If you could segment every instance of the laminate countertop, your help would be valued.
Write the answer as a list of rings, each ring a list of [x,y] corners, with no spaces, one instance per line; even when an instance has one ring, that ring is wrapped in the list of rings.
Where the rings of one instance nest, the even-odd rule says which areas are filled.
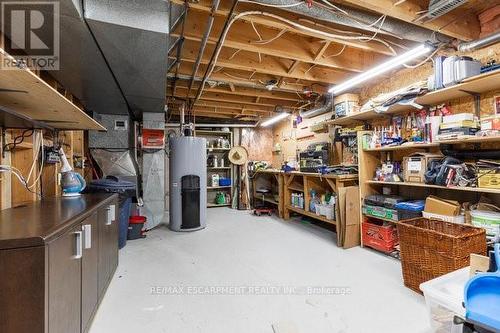
[[[46,244],[74,226],[90,215],[99,208],[110,204],[118,198],[118,194],[100,193],[94,193],[92,194],[83,194],[78,197],[55,197],[45,198],[41,200],[16,207],[3,210],[0,211],[0,249],[19,248],[24,247],[41,246]]]

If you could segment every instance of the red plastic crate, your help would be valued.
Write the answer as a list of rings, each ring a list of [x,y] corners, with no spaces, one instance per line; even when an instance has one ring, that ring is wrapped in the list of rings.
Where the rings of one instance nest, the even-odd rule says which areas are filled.
[[[375,224],[365,221],[362,225],[362,229],[363,245],[366,246],[371,247],[377,250],[385,252],[392,252],[395,248],[395,247],[399,242],[396,228],[394,226],[380,225]]]

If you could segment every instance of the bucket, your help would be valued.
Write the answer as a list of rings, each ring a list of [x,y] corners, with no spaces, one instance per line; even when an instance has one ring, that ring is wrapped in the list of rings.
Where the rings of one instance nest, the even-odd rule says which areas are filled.
[[[146,221],[146,217],[144,216],[131,216],[129,219],[129,223],[127,239],[129,240],[133,240],[146,237],[143,233],[143,228]]]
[[[479,210],[473,210],[470,212],[471,216],[473,225],[479,227],[486,229],[486,233],[488,237],[496,241],[500,238],[500,213],[495,212],[491,211]]]

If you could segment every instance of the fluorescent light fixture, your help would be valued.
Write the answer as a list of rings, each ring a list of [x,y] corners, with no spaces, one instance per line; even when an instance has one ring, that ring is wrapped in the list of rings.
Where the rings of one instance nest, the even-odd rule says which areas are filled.
[[[287,118],[290,114],[285,112],[283,112],[265,121],[261,124],[262,127],[266,127],[275,123],[283,119]]]
[[[382,74],[420,56],[424,55],[434,50],[434,48],[431,44],[424,43],[417,47],[385,62],[348,80],[329,89],[329,92],[336,95],[362,83],[372,78]]]

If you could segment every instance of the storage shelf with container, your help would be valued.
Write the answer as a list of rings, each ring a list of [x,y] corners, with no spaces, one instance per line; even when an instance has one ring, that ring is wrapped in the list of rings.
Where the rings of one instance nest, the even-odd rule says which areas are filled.
[[[296,213],[333,225],[338,232],[339,228],[339,220],[338,216],[339,212],[338,201],[337,196],[340,188],[349,186],[356,185],[358,178],[356,174],[342,175],[327,174],[323,175],[316,173],[312,173],[292,171],[283,174],[284,180],[284,219],[290,219],[291,213]],[[341,237],[338,233],[336,237]]]
[[[3,167],[3,171],[0,176],[0,208],[4,209],[19,206],[25,203],[38,200],[43,196],[55,196],[61,194],[61,189],[57,181],[60,168],[58,153],[50,154],[54,144],[62,146],[72,167],[83,176],[85,172],[85,163],[84,130],[90,129],[97,130],[106,130],[99,123],[86,114],[78,100],[46,73],[35,72],[27,68],[17,67],[0,71],[0,84],[5,91],[0,95],[0,120],[1,150],[0,163]],[[10,57],[3,51],[0,55],[1,62]],[[8,168],[17,169],[15,176]],[[24,179],[28,181],[26,184],[19,180]],[[43,165],[42,162],[42,145],[43,147]]]
[[[233,134],[229,129],[228,131],[203,129],[196,129],[196,136],[207,138],[207,144],[207,207],[223,207],[231,206],[231,201],[233,194],[233,169],[228,157],[228,153],[233,145]]]
[[[362,123],[371,130],[358,131],[359,176],[362,237],[362,246],[370,247],[385,253],[393,253],[399,249],[400,235],[395,231],[402,222],[412,217],[443,221],[443,226],[447,223],[480,227],[486,230],[486,241],[491,243],[500,238],[500,171],[498,143],[500,139],[500,113],[497,92],[500,88],[500,71],[496,70],[469,77],[458,83],[426,93],[427,85],[421,83],[413,85],[423,88],[412,101],[385,106],[372,102],[383,99],[374,98],[359,112],[354,111],[329,122],[331,126],[352,126]],[[415,212],[417,216],[401,211],[401,205],[406,202],[421,205]],[[377,205],[366,203],[378,196],[387,200]],[[396,198],[401,202],[391,204],[386,201]]]

